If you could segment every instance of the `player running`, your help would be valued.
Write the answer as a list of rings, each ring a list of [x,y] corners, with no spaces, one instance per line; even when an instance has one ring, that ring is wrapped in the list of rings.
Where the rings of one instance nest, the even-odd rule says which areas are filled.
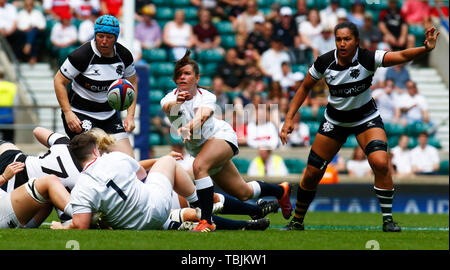
[[[137,77],[133,57],[130,51],[117,41],[120,31],[119,21],[112,15],[103,15],[97,19],[94,26],[95,38],[79,47],[69,55],[56,74],[54,80],[54,86],[56,95],[62,111],[62,119],[66,133],[71,138],[94,127],[99,127],[117,138],[117,151],[121,151],[134,157],[133,150],[127,134],[135,129],[134,119],[137,95]],[[135,99],[132,104],[127,110],[127,116],[123,124],[117,111],[113,110],[108,103],[106,94],[109,87],[116,79],[125,78],[131,82],[136,92]],[[72,80],[71,90],[67,93],[67,86]]]
[[[195,159],[193,165],[194,181],[198,191],[201,211],[201,221],[194,231],[214,231],[215,227],[211,218],[214,191],[212,179],[225,192],[243,201],[264,196],[274,196],[279,200],[283,214],[286,219],[290,217],[292,209],[289,198],[290,194],[290,189],[287,182],[277,185],[265,183],[261,181],[255,181],[247,183],[243,180],[231,159],[239,152],[236,134],[230,125],[224,121],[216,119],[214,115],[216,97],[213,93],[198,87],[200,76],[198,63],[190,58],[190,51],[188,50],[184,57],[176,63],[173,79],[177,87],[168,93],[161,101],[162,110],[168,115],[173,127],[177,129],[178,135],[182,136],[187,150]]]
[[[318,184],[324,173],[328,164],[340,149],[349,135],[354,134],[359,144],[364,150],[375,176],[374,191],[379,200],[383,218],[383,232],[398,232],[402,230],[392,218],[392,204],[394,192],[393,183],[388,164],[389,160],[387,152],[388,145],[383,123],[371,94],[370,88],[374,72],[379,66],[387,67],[408,62],[429,52],[435,48],[439,32],[435,33],[435,28],[426,29],[424,46],[391,52],[386,52],[381,50],[369,51],[359,47],[360,42],[358,29],[353,23],[345,22],[336,26],[334,31],[336,44],[336,49],[319,56],[310,69],[304,81],[296,93],[286,117],[280,136],[283,143],[287,143],[287,137],[294,129],[293,117],[318,80],[324,78],[329,88],[330,93],[324,119],[320,125],[317,136],[314,141],[307,161],[308,165],[299,185],[294,217],[283,230],[304,230],[303,221],[308,208],[315,196]]]

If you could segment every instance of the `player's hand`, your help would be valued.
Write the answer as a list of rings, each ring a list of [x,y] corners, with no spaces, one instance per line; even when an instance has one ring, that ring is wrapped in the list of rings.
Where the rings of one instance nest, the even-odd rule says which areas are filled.
[[[286,144],[288,140],[288,134],[292,133],[292,132],[294,129],[294,124],[291,119],[286,119],[281,130],[280,135],[279,134],[282,144]]]
[[[22,171],[25,167],[25,163],[19,162],[13,162],[7,166],[5,170],[2,174],[6,181],[10,180],[13,176]]]
[[[175,151],[171,151],[168,155],[174,158],[178,161],[178,160],[182,160],[184,159],[183,154]]]
[[[179,91],[177,95],[177,98],[176,103],[179,104],[185,103],[183,102],[188,99],[189,93],[186,91]]]
[[[135,128],[135,124],[134,117],[130,116],[127,116],[125,120],[124,121],[124,127],[125,131],[129,133],[133,131]]]
[[[177,131],[178,136],[180,136],[183,140],[184,144],[185,142],[187,141],[185,140],[190,141],[191,133],[189,128],[185,127],[180,127]]]
[[[425,47],[428,52],[434,49],[436,45],[437,38],[440,33],[440,32],[435,33],[436,29],[435,27],[430,27],[432,28],[427,29],[425,33],[425,39],[424,43]]]
[[[65,116],[66,122],[68,126],[71,131],[77,133],[81,133],[82,131],[81,123],[82,125],[82,123],[75,113],[72,111],[65,113]]]
[[[50,224],[50,228],[56,230],[60,229],[64,229],[64,227],[61,222],[56,221],[52,221],[51,226]]]

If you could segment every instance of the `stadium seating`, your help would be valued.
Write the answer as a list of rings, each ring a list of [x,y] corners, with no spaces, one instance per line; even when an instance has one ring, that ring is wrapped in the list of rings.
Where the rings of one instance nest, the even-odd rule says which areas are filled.
[[[449,161],[448,159],[446,160],[442,160],[440,163],[439,174],[445,175],[449,175]]]
[[[232,161],[238,170],[240,174],[246,174],[248,170],[250,163],[250,161],[246,159],[240,158],[233,158]]]
[[[143,49],[142,52],[142,58],[148,62],[148,63],[157,62],[164,62],[168,60],[168,55],[166,50],[161,48],[157,48],[153,49]]]
[[[151,89],[149,92],[149,99],[150,103],[155,103],[159,104],[160,100],[164,97],[164,92],[163,90],[155,89]]]
[[[288,169],[289,174],[301,174],[306,166],[306,162],[304,160],[298,159],[294,159],[284,159],[284,162],[285,164]]]
[[[149,145],[160,145],[161,143],[160,135],[157,133],[150,133],[149,138]]]

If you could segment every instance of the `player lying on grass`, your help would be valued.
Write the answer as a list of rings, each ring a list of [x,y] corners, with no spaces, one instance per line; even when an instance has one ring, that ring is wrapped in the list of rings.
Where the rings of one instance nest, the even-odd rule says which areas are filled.
[[[69,215],[71,215],[70,195],[56,175],[48,175],[40,178],[32,178],[28,180],[26,184],[22,185],[10,193],[0,190],[0,228],[18,228],[25,227],[43,208],[48,207],[49,203],[55,206],[62,211]],[[7,166],[7,168],[3,174],[12,175],[14,170],[17,170],[17,164],[14,163]]]
[[[129,156],[120,152],[105,153],[101,157],[97,145],[97,140],[95,136],[86,133],[75,136],[71,141],[70,148],[75,157],[82,165],[83,169],[70,196],[70,203],[73,209],[72,221],[67,229],[89,229],[92,213],[102,212],[104,221],[114,229],[133,229],[137,230],[158,229],[166,222],[171,210],[172,190],[184,197],[191,203],[197,200],[195,187],[187,174],[176,162],[173,157],[167,156],[158,159],[153,165],[144,182],[138,180],[145,178],[146,173],[143,167],[135,160]]]

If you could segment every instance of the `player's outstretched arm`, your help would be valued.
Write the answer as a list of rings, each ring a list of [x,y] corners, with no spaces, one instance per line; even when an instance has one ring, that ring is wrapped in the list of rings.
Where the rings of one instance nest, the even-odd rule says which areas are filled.
[[[387,52],[384,57],[383,64],[384,67],[387,67],[399,64],[405,63],[421,56],[431,51],[435,48],[436,44],[437,38],[440,32],[436,32],[436,28],[432,27],[427,29],[425,33],[425,37],[424,46],[413,48],[411,48],[399,51],[391,52]]]

